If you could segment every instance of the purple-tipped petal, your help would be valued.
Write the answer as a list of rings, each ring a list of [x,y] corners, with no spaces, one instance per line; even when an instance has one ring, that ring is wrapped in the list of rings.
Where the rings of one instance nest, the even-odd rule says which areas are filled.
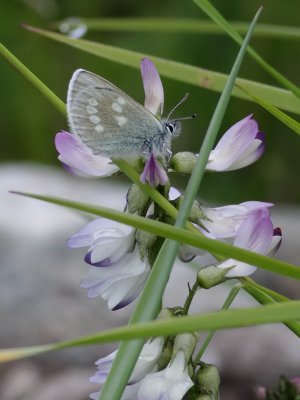
[[[62,131],[55,135],[55,144],[56,148],[59,153],[59,159],[64,165],[68,172],[70,172],[75,175],[97,177],[104,177],[109,176],[118,171],[118,167],[112,163],[112,162],[109,158],[98,155],[94,155],[91,149],[82,142],[79,137],[68,132]]]
[[[153,152],[152,152],[149,157],[145,164],[144,169],[140,177],[141,182],[145,184],[146,183],[148,182],[151,186],[155,187],[159,185],[164,185],[168,182],[168,178],[167,174],[165,170],[157,159]]]
[[[269,211],[266,209],[261,209],[253,212],[243,223],[238,231],[234,241],[234,245],[260,254],[267,255],[270,249],[273,237],[273,226],[269,216]],[[233,277],[246,276],[251,274],[257,270],[255,266],[232,259],[228,259],[218,265],[219,268],[224,268],[234,267],[226,273],[226,277]]]
[[[282,242],[282,232],[280,228],[278,227],[273,230],[273,235],[270,247],[267,255],[271,257],[274,256],[280,247]]]
[[[228,171],[245,167],[256,161],[263,153],[265,146],[265,142],[264,135],[258,131],[258,126],[256,121],[253,119],[251,114],[234,125],[224,134],[216,146],[214,150],[211,151],[207,165],[205,170],[218,171]]]
[[[93,298],[101,295],[102,298],[107,301],[108,307],[113,310],[115,310],[125,306],[135,299],[142,289],[149,274],[150,268],[147,262],[141,260],[138,249],[136,248],[133,253],[127,253],[119,260],[107,268],[103,268],[91,267],[81,283],[81,287],[82,287],[88,290],[87,294],[88,298]]]
[[[144,58],[141,62],[141,71],[143,83],[145,94],[145,108],[154,114],[160,117],[163,111],[164,97],[164,93],[163,88],[160,77],[154,64],[148,58]]]

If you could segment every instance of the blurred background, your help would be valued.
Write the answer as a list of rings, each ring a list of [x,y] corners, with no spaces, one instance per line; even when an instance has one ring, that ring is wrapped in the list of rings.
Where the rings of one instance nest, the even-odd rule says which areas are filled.
[[[82,226],[84,219],[71,211],[61,210],[29,200],[15,198],[7,192],[10,188],[57,195],[102,204],[111,204],[112,190],[117,201],[113,204],[121,209],[128,184],[127,178],[115,178],[99,182],[82,180],[66,175],[59,166],[53,141],[55,132],[68,128],[66,121],[49,102],[4,61],[0,60],[1,107],[0,112],[1,143],[0,150],[0,188],[1,192],[0,227],[1,266],[0,271],[0,347],[30,345],[69,338],[125,322],[130,312],[120,312],[111,317],[102,301],[89,302],[77,284],[86,269],[78,253],[74,255],[65,246],[64,240]],[[64,101],[72,72],[78,68],[84,68],[105,77],[141,103],[144,96],[139,70],[107,61],[40,37],[21,28],[22,22],[47,29],[52,22],[70,17],[150,17],[207,18],[192,1],[185,1],[91,0],[83,1],[61,0],[2,0],[0,6],[1,19],[0,33],[3,44]],[[286,243],[278,256],[290,262],[299,263],[299,232],[298,225],[300,192],[299,177],[299,137],[254,103],[232,97],[220,134],[224,132],[234,123],[250,113],[254,114],[267,138],[267,151],[260,161],[242,170],[205,176],[200,196],[209,205],[228,204],[251,200],[271,201],[276,204],[275,219],[285,230]],[[295,349],[294,337],[282,326],[275,335],[272,326],[245,330],[221,334],[209,361],[216,363],[222,367],[224,385],[222,399],[252,399],[255,384],[274,384],[280,373],[300,374],[299,355]],[[8,364],[0,368],[0,400],[30,400],[86,399],[88,393],[95,390],[86,379],[93,372],[92,363],[106,350],[89,348],[40,357],[25,362]],[[238,50],[237,45],[225,35],[159,33],[87,32],[84,38],[198,66],[225,73],[229,72]],[[219,97],[217,93],[163,78],[165,93],[165,111],[171,109],[186,92],[190,93],[189,99],[180,108],[180,116],[198,113],[199,119],[184,122],[183,133],[174,143],[174,151],[198,149]],[[229,21],[250,21],[260,5],[265,7],[259,22],[299,27],[299,2],[295,0],[278,1],[264,0],[247,2],[239,0],[227,2],[216,0],[212,2]],[[254,37],[251,44],[269,62],[296,84],[300,85],[299,76],[300,54],[299,40],[272,39]],[[239,76],[274,85],[277,83],[247,56]],[[278,281],[273,276],[260,274],[261,280],[293,298],[299,293],[299,285],[287,280]],[[213,309],[223,302],[225,287],[215,292],[204,308]],[[174,184],[184,187],[188,177],[173,177]],[[227,344],[233,336],[235,344],[239,336],[242,351]],[[253,304],[246,296],[243,304]],[[62,394],[67,386],[69,392]],[[236,357],[229,353],[228,346]]]

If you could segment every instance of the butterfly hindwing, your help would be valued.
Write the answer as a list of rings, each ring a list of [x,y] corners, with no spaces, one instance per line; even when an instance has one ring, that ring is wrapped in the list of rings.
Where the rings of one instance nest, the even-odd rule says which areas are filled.
[[[162,133],[162,126],[159,120],[150,112],[108,81],[90,72],[81,69],[75,71],[69,85],[67,104],[69,122],[72,133],[80,136],[81,140],[91,148],[95,154],[99,154],[114,158],[128,158],[141,155],[141,154],[147,143],[153,140]]]

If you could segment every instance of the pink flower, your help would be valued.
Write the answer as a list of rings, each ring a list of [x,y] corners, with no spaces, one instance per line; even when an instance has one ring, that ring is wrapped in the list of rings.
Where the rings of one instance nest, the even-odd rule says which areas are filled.
[[[275,253],[281,244],[282,237],[281,230],[278,228],[274,229],[267,209],[263,209],[252,212],[249,216],[241,225],[237,233],[233,244],[237,247],[243,248],[264,255],[271,255]],[[232,267],[225,276],[227,277],[237,277],[250,275],[256,270],[255,266],[232,259],[228,259],[216,266],[225,269]]]
[[[209,171],[229,171],[245,167],[253,163],[261,157],[265,149],[265,138],[263,133],[259,131],[257,122],[249,115],[231,127],[222,137],[216,146],[214,150],[211,151],[206,168]]]
[[[157,159],[153,152],[152,151],[146,163],[143,171],[140,177],[141,182],[145,184],[147,181],[151,186],[155,187],[159,185],[164,185],[168,182],[168,178],[167,174],[165,170]]]
[[[93,154],[92,150],[80,140],[78,136],[65,131],[61,131],[55,135],[55,145],[59,155],[58,159],[62,162],[66,170],[74,175],[88,177],[105,177],[111,175],[119,170],[117,166],[108,158],[103,156]]]

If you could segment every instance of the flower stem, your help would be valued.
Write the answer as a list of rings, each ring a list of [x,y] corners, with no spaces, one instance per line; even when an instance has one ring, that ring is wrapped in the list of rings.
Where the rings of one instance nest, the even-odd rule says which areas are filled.
[[[189,293],[185,301],[182,311],[183,315],[187,315],[192,301],[199,287],[197,279],[191,289],[189,285]]]
[[[243,286],[240,282],[234,286],[229,293],[222,307],[222,310],[226,310],[228,309]],[[211,330],[208,334],[205,340],[197,354],[194,360],[194,365],[197,365],[201,359],[205,351],[214,335],[216,331],[217,330]]]

